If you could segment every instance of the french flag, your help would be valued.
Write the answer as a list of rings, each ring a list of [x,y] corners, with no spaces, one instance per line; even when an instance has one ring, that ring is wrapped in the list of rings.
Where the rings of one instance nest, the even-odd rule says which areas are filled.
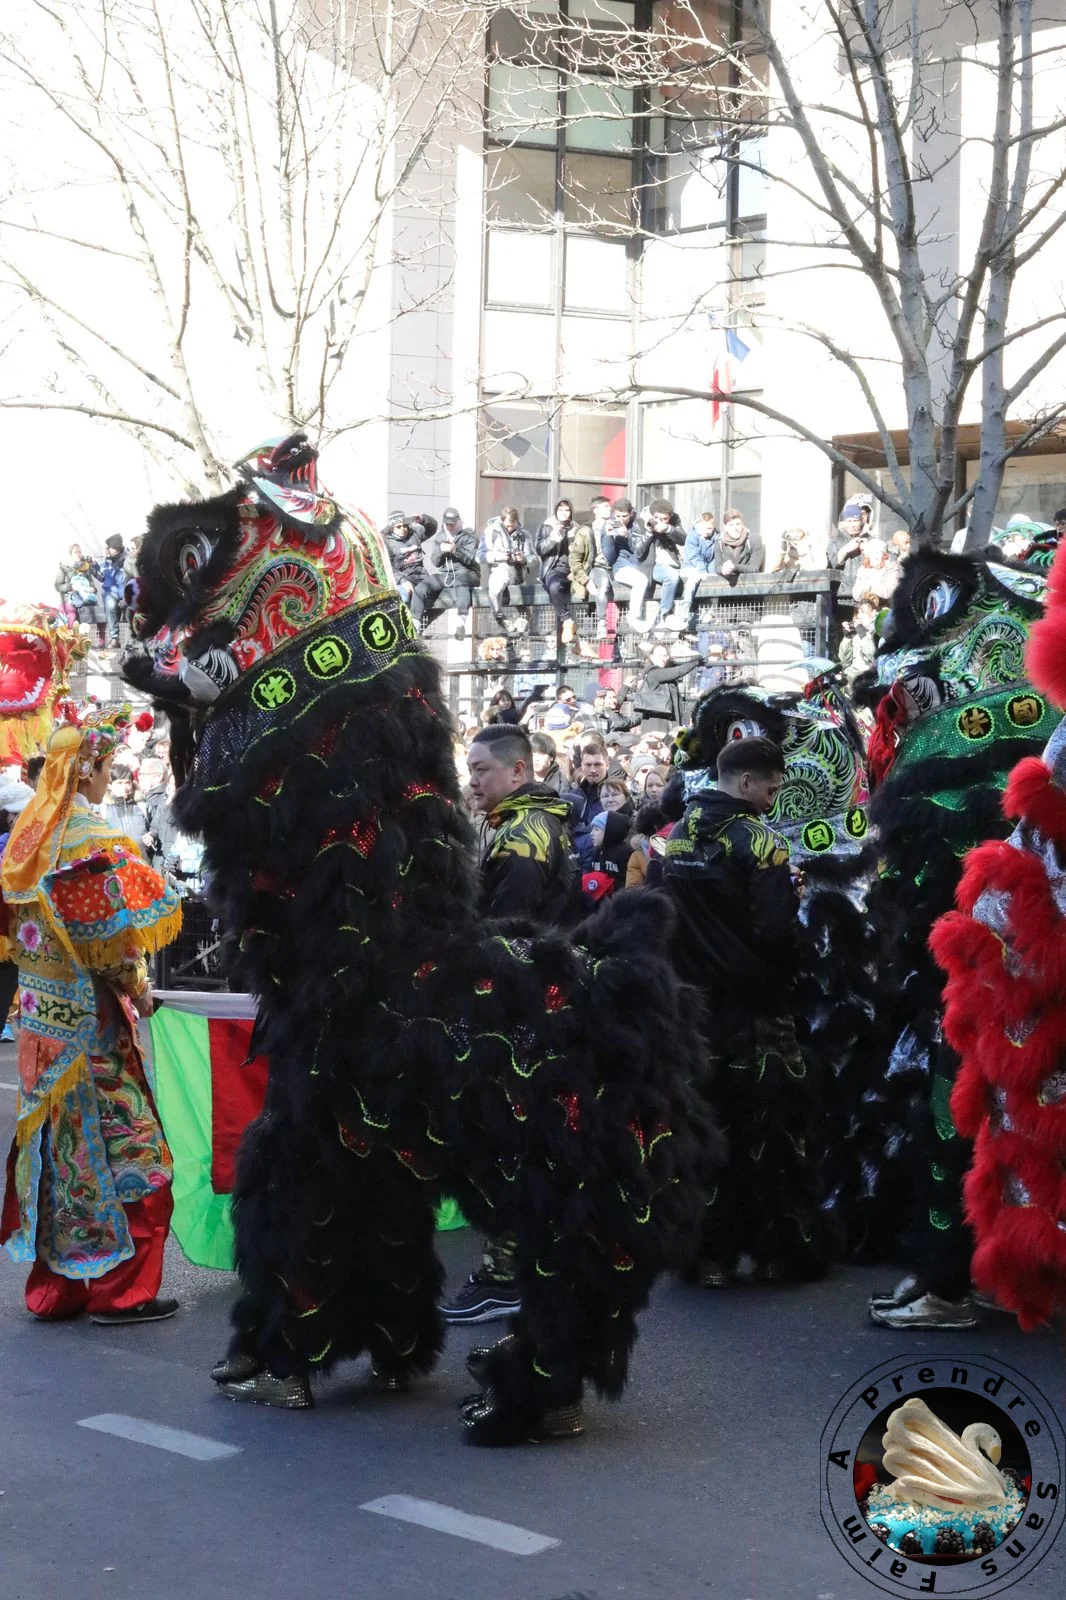
[[[733,362],[742,363],[750,353],[750,348],[733,328],[723,328],[724,341],[715,358],[711,380],[712,402],[711,406],[713,424],[718,425],[723,404],[728,403],[733,391]]]

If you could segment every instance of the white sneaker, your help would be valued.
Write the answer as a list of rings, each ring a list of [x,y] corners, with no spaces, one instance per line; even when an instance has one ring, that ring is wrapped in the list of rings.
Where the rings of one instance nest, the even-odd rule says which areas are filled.
[[[958,1302],[951,1302],[927,1292],[913,1300],[896,1305],[882,1306],[869,1305],[869,1318],[877,1325],[897,1329],[918,1328],[925,1329],[960,1330],[976,1327],[981,1319],[970,1295]]]

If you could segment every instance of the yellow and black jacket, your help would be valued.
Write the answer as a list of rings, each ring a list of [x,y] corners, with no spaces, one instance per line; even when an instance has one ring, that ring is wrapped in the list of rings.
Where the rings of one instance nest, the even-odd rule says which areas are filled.
[[[481,864],[481,911],[491,917],[528,917],[544,923],[565,926],[574,919],[578,892],[576,871],[571,858],[570,841],[571,803],[541,783],[525,784],[503,799],[487,820],[495,831]]]

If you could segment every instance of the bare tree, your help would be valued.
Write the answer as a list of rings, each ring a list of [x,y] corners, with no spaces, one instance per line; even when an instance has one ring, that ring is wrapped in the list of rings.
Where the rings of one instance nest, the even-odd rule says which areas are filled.
[[[767,177],[777,201],[787,196],[788,232],[772,232],[780,206],[771,199],[767,262],[755,286],[741,264],[746,234],[737,228],[724,240],[725,269],[674,320],[672,328],[749,325],[766,334],[771,362],[775,330],[811,341],[829,362],[832,381],[879,440],[886,474],[871,469],[868,456],[820,433],[807,410],[778,408],[757,394],[734,392],[730,403],[815,446],[897,514],[919,540],[935,540],[968,508],[970,544],[988,539],[1006,462],[1057,426],[1066,404],[1039,391],[1048,366],[1066,346],[1066,305],[1060,290],[1036,300],[1024,278],[1066,222],[1066,149],[1056,86],[1066,57],[1052,11],[1041,20],[1034,0],[793,0],[787,5],[748,0],[740,9],[699,0],[657,3],[648,31],[573,22],[561,29],[546,15],[524,15],[525,59],[553,64],[570,87],[609,82],[638,95],[612,113],[643,125],[645,150],[691,155],[692,182],[726,186],[751,169]],[[649,247],[663,238],[661,194],[673,182],[669,162],[645,161],[631,232]],[[845,310],[835,317],[802,314],[804,279],[836,273]],[[955,482],[961,429],[977,424],[980,474],[969,488]],[[658,332],[645,294],[629,392],[641,392],[640,366]],[[653,384],[657,396],[721,399],[708,372],[691,384]],[[957,220],[944,207],[953,191],[960,200]],[[839,273],[865,286],[850,295]],[[600,94],[598,116],[613,115]]]
[[[449,161],[458,134],[480,125],[482,39],[491,6],[450,0],[10,0],[0,24],[0,63],[12,153],[21,145],[0,211],[0,275],[20,305],[24,351],[20,388],[0,395],[0,407],[81,413],[124,429],[187,490],[221,482],[234,449],[233,416],[242,410],[327,438],[375,415],[375,400],[360,380],[368,343],[397,314],[448,292],[447,278],[418,272],[394,226],[399,210],[446,218],[450,201]],[[398,307],[394,276],[408,266],[417,286]]]

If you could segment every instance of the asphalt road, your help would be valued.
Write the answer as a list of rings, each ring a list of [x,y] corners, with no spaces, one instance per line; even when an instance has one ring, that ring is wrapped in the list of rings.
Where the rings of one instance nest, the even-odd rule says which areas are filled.
[[[667,1282],[644,1320],[630,1391],[621,1405],[589,1404],[589,1428],[583,1440],[491,1453],[466,1446],[457,1431],[456,1406],[471,1387],[463,1356],[487,1330],[453,1333],[439,1370],[408,1396],[383,1396],[372,1389],[367,1363],[353,1364],[319,1386],[313,1412],[282,1413],[232,1404],[217,1396],[206,1372],[226,1344],[233,1279],[189,1267],[172,1240],[164,1290],[181,1296],[182,1311],[169,1323],[109,1331],[86,1322],[36,1325],[21,1305],[23,1270],[0,1258],[0,1600],[379,1600],[606,1600],[619,1595],[631,1600],[860,1600],[881,1592],[856,1575],[831,1543],[819,1518],[819,1435],[836,1401],[848,1386],[881,1361],[925,1353],[993,1356],[1018,1368],[1064,1415],[1066,1384],[1061,1335],[1024,1336],[1002,1315],[969,1334],[898,1335],[867,1324],[862,1302],[886,1274],[843,1270],[815,1288],[703,1291]],[[515,1526],[557,1543],[524,1555],[456,1536],[454,1511]],[[1066,1534],[1035,1573],[1009,1592],[1043,1600],[1066,1593]],[[393,1494],[443,1506],[444,1532],[360,1508]],[[158,1424],[230,1449],[226,1455],[151,1432],[150,1444],[78,1425],[104,1415],[127,1434]],[[441,1250],[454,1282],[475,1263],[475,1241],[466,1233],[441,1236]],[[0,1139],[10,1139],[14,1107],[12,1051],[0,1048]],[[211,1453],[207,1460],[174,1453],[174,1444]]]

